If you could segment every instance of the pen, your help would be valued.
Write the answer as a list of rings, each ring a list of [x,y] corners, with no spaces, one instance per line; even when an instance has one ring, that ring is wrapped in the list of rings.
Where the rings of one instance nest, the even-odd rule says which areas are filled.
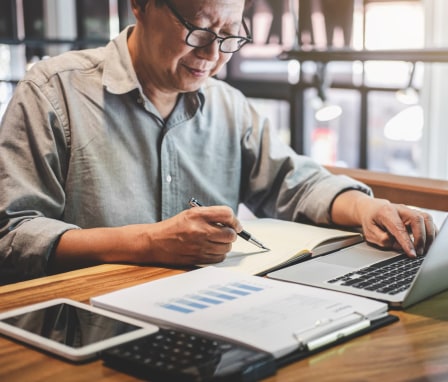
[[[299,343],[301,349],[307,346],[310,351],[333,342],[339,339],[350,335],[369,326],[371,321],[364,316],[356,312],[354,312],[345,316],[334,319],[330,318],[316,321],[312,327],[300,331],[294,334]]]
[[[269,250],[270,249],[263,245],[260,241],[255,238],[248,232],[244,230],[240,231],[242,232],[237,233],[240,237],[249,242],[255,245],[260,248],[267,250]],[[195,207],[201,207],[203,206],[197,199],[193,198],[191,198],[189,202],[190,206]]]

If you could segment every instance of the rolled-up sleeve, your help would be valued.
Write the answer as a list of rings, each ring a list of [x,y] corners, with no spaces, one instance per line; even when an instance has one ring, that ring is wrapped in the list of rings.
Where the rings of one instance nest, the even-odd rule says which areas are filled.
[[[63,187],[68,160],[67,139],[61,118],[54,105],[36,85],[29,81],[24,81],[19,84],[0,125],[0,170],[1,182],[0,205],[0,279],[3,283],[45,275],[47,260],[57,240],[63,232],[77,227],[60,220],[64,210],[65,196]]]
[[[342,192],[354,189],[372,195],[371,189],[362,183],[343,175],[333,175],[315,161],[306,156],[299,155],[281,140],[278,133],[273,129],[268,119],[261,117],[249,104],[247,114],[250,118],[247,122],[249,126],[244,135],[242,144],[244,161],[242,185],[243,191],[243,202],[259,217],[273,217],[285,220],[308,221],[318,224],[331,224],[331,207],[335,198]]]

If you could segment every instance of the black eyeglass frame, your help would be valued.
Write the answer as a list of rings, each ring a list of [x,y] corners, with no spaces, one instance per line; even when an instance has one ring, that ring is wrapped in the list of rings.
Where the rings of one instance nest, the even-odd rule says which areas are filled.
[[[211,45],[214,41],[218,41],[219,46],[219,50],[224,53],[234,53],[238,51],[247,43],[253,42],[253,39],[243,17],[242,21],[242,25],[247,36],[247,37],[235,35],[225,36],[227,37],[221,37],[211,30],[207,28],[198,27],[192,24],[183,18],[180,14],[174,7],[169,0],[164,0],[165,5],[169,8],[172,13],[185,27],[189,32],[185,39],[185,43],[189,46],[197,48],[203,48]],[[198,30],[203,31],[210,33],[213,37],[210,41],[203,45],[195,45],[188,42],[189,37],[193,32]],[[229,39],[238,39],[238,47],[236,50],[228,51],[222,50],[222,43]]]

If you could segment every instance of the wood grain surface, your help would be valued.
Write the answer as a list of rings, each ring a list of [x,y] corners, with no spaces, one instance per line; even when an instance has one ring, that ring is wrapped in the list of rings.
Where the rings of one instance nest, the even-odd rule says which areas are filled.
[[[270,382],[279,381],[312,381],[316,382],[337,381],[448,381],[448,292],[444,292],[405,311],[393,312],[399,317],[400,321],[279,369],[276,375],[265,380]],[[63,296],[88,303],[90,297],[144,282],[180,273],[184,271],[163,268],[120,265],[102,265],[96,267],[0,287],[0,311]],[[0,381],[16,382],[43,381],[136,381],[137,379],[115,371],[105,366],[98,360],[78,365],[64,361],[6,338],[0,336]]]

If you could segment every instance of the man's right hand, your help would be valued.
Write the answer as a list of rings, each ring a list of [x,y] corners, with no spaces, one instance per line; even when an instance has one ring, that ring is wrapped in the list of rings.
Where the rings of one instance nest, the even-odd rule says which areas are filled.
[[[214,206],[210,207],[197,207],[186,210],[173,217],[160,222],[149,224],[138,224],[119,227],[83,229],[67,231],[61,236],[54,253],[49,262],[49,271],[58,272],[105,263],[120,263],[143,264],[175,265],[179,266],[188,265],[217,263],[224,259],[226,253],[230,251],[233,243],[242,229],[241,225],[231,208],[224,206]]]

